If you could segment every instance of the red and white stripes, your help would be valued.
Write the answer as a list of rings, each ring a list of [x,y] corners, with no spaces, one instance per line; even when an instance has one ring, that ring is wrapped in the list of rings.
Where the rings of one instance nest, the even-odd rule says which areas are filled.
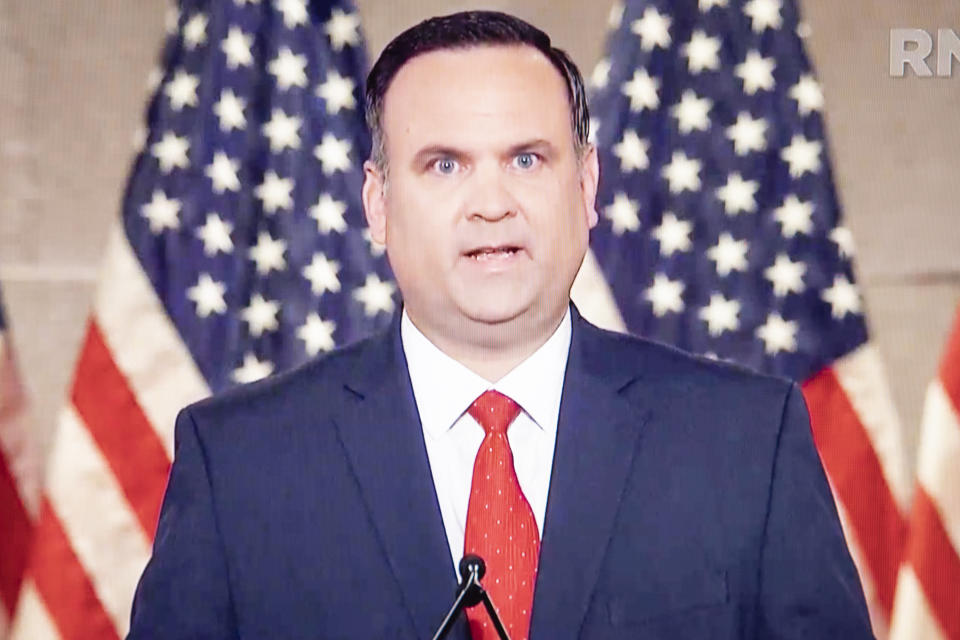
[[[41,468],[41,455],[28,424],[25,396],[7,336],[0,330],[0,539],[4,540],[0,553],[0,638],[4,638],[13,614],[33,532],[33,526],[39,507]]]
[[[893,605],[899,560],[906,537],[905,511],[909,493],[899,422],[879,356],[874,346],[866,343],[821,371],[802,385],[810,414],[814,438],[837,503],[848,544],[857,566],[868,603],[875,634],[885,638]]]
[[[172,458],[174,417],[178,409],[210,392],[140,266],[119,226],[111,237],[93,313],[83,343],[67,408],[62,411],[50,456],[43,497],[22,596],[11,633],[11,640],[123,638],[127,630],[135,585],[149,557],[150,547]]]
[[[960,312],[948,341],[937,377],[927,390],[917,464],[917,483],[910,519],[910,533],[898,582],[891,636],[894,640],[960,639]]]

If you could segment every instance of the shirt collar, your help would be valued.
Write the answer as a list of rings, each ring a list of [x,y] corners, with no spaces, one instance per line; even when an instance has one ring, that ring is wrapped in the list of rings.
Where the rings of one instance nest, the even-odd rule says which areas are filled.
[[[454,424],[476,398],[489,389],[494,389],[508,396],[518,403],[538,426],[551,434],[556,431],[562,389],[571,339],[571,319],[569,306],[558,327],[542,346],[497,382],[491,383],[439,349],[415,326],[404,308],[401,319],[401,340],[423,429],[430,437],[439,437]]]

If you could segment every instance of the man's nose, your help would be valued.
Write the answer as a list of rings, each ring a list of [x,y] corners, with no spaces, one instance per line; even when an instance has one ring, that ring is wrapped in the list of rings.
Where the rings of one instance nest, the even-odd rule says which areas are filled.
[[[495,221],[517,214],[519,205],[510,188],[509,177],[504,169],[493,163],[479,165],[472,177],[470,188],[466,202],[466,213],[469,218],[490,221]]]

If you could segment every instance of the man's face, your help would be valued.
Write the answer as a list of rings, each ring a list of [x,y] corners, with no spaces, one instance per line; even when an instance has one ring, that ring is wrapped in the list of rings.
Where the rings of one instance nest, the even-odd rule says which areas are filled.
[[[409,315],[419,327],[452,336],[493,326],[533,327],[558,322],[568,302],[570,288],[588,245],[588,231],[598,222],[594,206],[598,171],[596,154],[592,147],[579,165],[574,147],[569,103],[563,78],[541,52],[527,46],[484,46],[466,49],[437,51],[415,57],[401,68],[386,93],[382,117],[388,166],[388,185],[374,167],[367,163],[364,202],[373,239],[385,245]]]

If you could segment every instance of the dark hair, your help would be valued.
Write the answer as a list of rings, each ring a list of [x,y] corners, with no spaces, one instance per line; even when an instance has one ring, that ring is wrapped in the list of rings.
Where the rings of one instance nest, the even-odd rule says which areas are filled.
[[[461,49],[485,45],[529,45],[541,52],[559,72],[565,81],[571,112],[571,123],[575,148],[579,157],[588,146],[589,116],[583,81],[580,71],[564,51],[552,46],[550,38],[545,32],[518,18],[504,13],[491,11],[467,11],[425,20],[401,33],[385,47],[368,75],[365,92],[365,117],[372,136],[371,160],[382,171],[386,169],[382,120],[384,97],[393,79],[403,65],[416,56],[438,50]]]

